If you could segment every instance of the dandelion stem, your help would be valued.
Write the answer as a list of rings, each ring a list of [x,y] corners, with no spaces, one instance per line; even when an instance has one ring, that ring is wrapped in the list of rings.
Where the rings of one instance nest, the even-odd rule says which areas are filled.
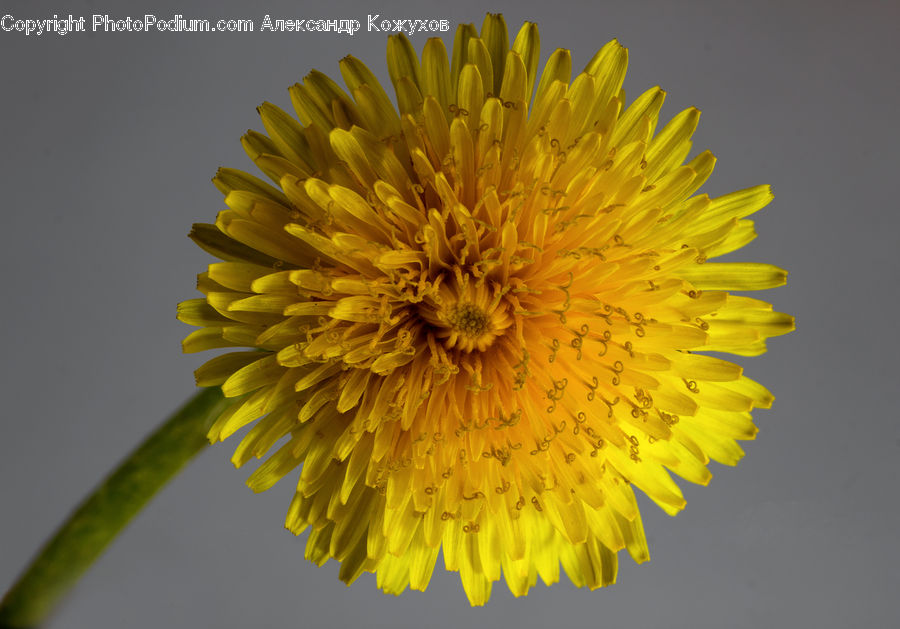
[[[40,551],[19,579],[11,588],[0,603],[0,629],[38,627],[47,619],[59,600],[100,555],[106,547],[166,482],[207,445],[206,433],[211,423],[224,404],[224,399],[217,386],[199,392],[154,432],[111,473],[78,507]]]

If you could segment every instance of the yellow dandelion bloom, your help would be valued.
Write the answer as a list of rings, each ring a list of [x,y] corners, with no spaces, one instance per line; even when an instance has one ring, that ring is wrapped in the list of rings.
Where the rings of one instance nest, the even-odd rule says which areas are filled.
[[[289,474],[300,479],[285,522],[292,533],[310,529],[305,557],[319,564],[335,558],[347,584],[369,570],[386,593],[426,588],[441,550],[447,570],[458,571],[471,604],[484,604],[501,573],[514,595],[525,595],[539,575],[547,585],[559,580],[560,564],[575,585],[596,588],[615,581],[618,551],[625,548],[637,563],[649,558],[634,490],[636,486],[671,515],[686,504],[670,472],[700,485],[710,481],[709,459],[734,465],[743,454],[736,441],[755,437],[750,409],[770,406],[774,397],[731,362],[701,352],[760,355],[768,337],[789,332],[794,321],[758,299],[728,293],[783,285],[787,272],[767,264],[708,261],[742,247],[756,236],[750,216],[773,198],[765,185],[714,198],[694,194],[712,172],[715,158],[705,151],[685,164],[700,111],[688,108],[654,135],[665,92],[653,87],[624,108],[627,50],[615,40],[605,45],[573,80],[569,50],[555,50],[539,75],[538,27],[526,22],[510,46],[506,24],[500,15],[487,15],[480,34],[469,24],[458,29],[450,58],[440,38],[427,41],[420,59],[404,35],[389,38],[386,58],[398,108],[367,67],[351,56],[339,62],[347,91],[316,70],[289,90],[297,118],[266,102],[258,109],[267,134],[250,131],[242,138],[246,152],[275,187],[241,171],[221,169],[214,180],[227,206],[214,225],[196,224],[191,238],[220,260],[198,277],[202,297],[179,305],[180,320],[201,328],[185,338],[184,349],[247,348],[215,357],[196,371],[198,385],[219,385],[234,402],[212,427],[209,438],[219,442],[254,421],[232,457],[235,465],[265,457],[247,482],[254,491],[264,491]]]

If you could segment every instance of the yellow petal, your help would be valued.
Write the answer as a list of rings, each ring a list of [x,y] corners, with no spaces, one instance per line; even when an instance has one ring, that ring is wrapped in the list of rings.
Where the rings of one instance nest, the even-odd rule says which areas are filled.
[[[431,96],[435,99],[445,117],[449,120],[451,99],[455,100],[455,94],[452,90],[449,63],[445,46],[440,38],[430,38],[425,45],[422,56],[422,92],[425,97]]]
[[[504,80],[506,71],[505,66],[509,50],[508,30],[503,15],[488,13],[483,21],[480,36],[489,52],[492,64],[494,83],[492,93],[496,95],[501,92],[501,85]]]
[[[679,269],[678,274],[697,288],[703,290],[760,290],[780,286],[786,283],[787,271],[770,264],[756,263],[706,263],[706,264],[686,266]]]
[[[537,71],[540,54],[540,38],[537,24],[526,21],[521,28],[516,37],[512,46],[512,50],[519,54],[523,61],[526,71],[527,78],[526,85],[526,102],[530,102],[536,80]]]

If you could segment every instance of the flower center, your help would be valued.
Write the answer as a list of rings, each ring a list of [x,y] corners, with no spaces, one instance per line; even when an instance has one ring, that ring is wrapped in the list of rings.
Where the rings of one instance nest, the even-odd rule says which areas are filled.
[[[490,303],[482,300],[470,301],[462,299],[453,303],[445,304],[438,310],[435,331],[436,338],[443,339],[446,349],[458,349],[466,353],[486,350],[493,342],[511,323],[505,300],[497,300],[497,303]]]
[[[435,338],[442,340],[445,349],[456,349],[465,353],[485,350],[513,324],[508,301],[483,283],[479,283],[459,273],[459,277],[453,277],[441,285],[439,295],[425,298],[419,307],[419,314],[430,325]]]
[[[490,329],[490,319],[487,313],[476,305],[471,303],[457,303],[448,316],[448,323],[462,335],[475,340]]]

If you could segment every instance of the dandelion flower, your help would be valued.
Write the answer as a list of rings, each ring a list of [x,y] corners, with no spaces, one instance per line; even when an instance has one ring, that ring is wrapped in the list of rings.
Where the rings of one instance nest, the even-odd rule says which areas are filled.
[[[305,557],[319,564],[335,558],[347,584],[369,570],[386,593],[426,588],[441,550],[447,570],[458,571],[471,604],[484,605],[501,573],[514,595],[525,595],[539,576],[547,585],[558,581],[561,567],[576,586],[599,587],[614,582],[621,548],[639,563],[650,557],[633,488],[638,488],[670,515],[686,504],[670,472],[697,484],[710,482],[709,459],[733,466],[743,454],[736,441],[755,437],[750,409],[770,406],[774,397],[734,364],[706,352],[756,355],[765,351],[765,338],[791,331],[794,321],[761,300],[729,293],[783,285],[787,272],[768,264],[709,261],[746,245],[755,235],[750,216],[773,198],[765,185],[714,198],[695,193],[712,172],[715,158],[705,151],[686,163],[700,111],[688,108],[654,135],[665,92],[656,87],[623,106],[627,50],[612,40],[572,79],[570,52],[556,49],[539,75],[538,27],[526,22],[510,46],[504,18],[488,14],[479,34],[470,24],[458,29],[450,58],[439,37],[426,42],[420,59],[405,35],[390,37],[386,56],[397,107],[366,65],[349,56],[339,63],[347,91],[316,70],[289,90],[296,118],[268,102],[258,108],[266,133],[247,132],[242,146],[273,185],[237,170],[221,169],[214,179],[227,207],[214,224],[197,224],[190,236],[219,260],[198,277],[203,297],[179,304],[180,320],[201,327],[184,340],[185,352],[238,347],[207,362],[195,372],[199,386],[219,385],[233,402],[212,427],[209,438],[219,442],[251,423],[232,458],[236,466],[263,457],[247,484],[263,492],[288,475],[298,484],[285,523],[295,535],[309,528]]]

